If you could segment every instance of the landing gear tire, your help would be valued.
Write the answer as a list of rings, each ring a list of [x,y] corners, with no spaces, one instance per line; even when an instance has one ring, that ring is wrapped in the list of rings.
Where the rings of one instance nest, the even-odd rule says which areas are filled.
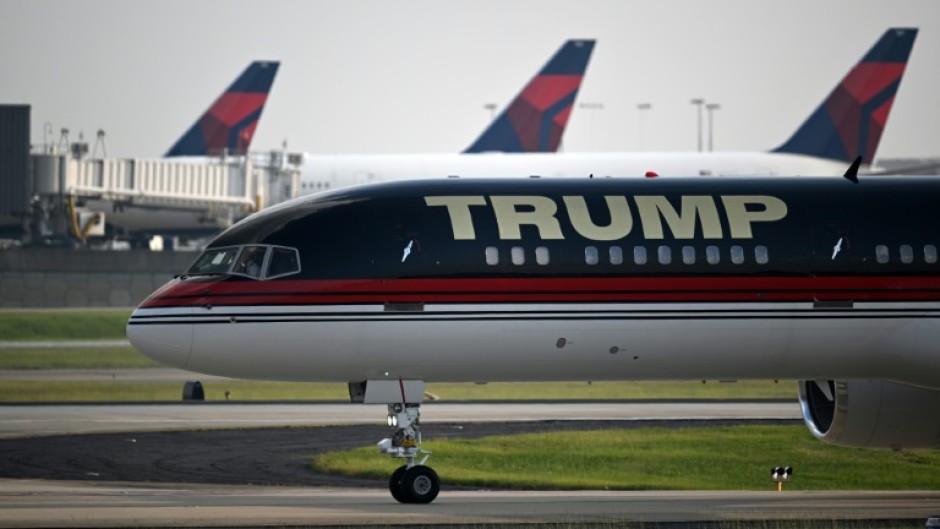
[[[407,466],[403,465],[395,470],[392,474],[389,481],[389,489],[391,494],[395,500],[401,503],[409,503],[403,492],[402,481],[402,477],[407,470]]]
[[[401,493],[407,501],[405,503],[430,503],[436,498],[440,490],[440,479],[434,470],[429,467],[422,465],[417,465],[406,469],[400,478]],[[391,492],[395,497],[395,491]]]

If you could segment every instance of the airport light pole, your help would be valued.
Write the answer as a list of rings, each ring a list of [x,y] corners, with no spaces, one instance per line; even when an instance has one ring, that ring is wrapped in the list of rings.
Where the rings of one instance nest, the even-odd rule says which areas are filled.
[[[490,113],[490,117],[491,123],[495,120],[497,105],[496,103],[487,103],[483,105],[484,109],[489,111]]]
[[[583,103],[579,103],[579,108],[599,111],[604,109],[604,104],[599,102],[585,102]],[[594,115],[592,112],[591,122],[590,143],[592,152],[594,149],[594,136],[595,120]]]
[[[652,106],[651,103],[638,103],[637,107],[639,115],[639,150],[642,151],[644,150],[644,117],[645,111],[650,110]]]
[[[697,147],[699,152],[702,152],[703,148],[702,137],[702,107],[704,103],[704,99],[700,98],[695,98],[690,101],[690,103],[697,106]]]
[[[48,154],[52,154],[54,150],[49,143],[49,139],[53,133],[53,127],[50,122],[46,121],[43,126],[43,153]]]
[[[713,151],[713,111],[720,109],[720,104],[714,103],[709,103],[705,106],[708,112],[708,126],[709,132],[708,145],[708,149],[710,152]]]

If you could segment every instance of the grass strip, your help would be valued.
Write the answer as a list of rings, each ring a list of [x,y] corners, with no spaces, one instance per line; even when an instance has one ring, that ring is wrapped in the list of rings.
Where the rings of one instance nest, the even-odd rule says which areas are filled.
[[[442,402],[468,400],[556,400],[561,399],[584,400],[650,399],[745,398],[765,398],[763,391],[749,391],[748,385],[780,387],[769,397],[795,398],[796,392],[792,382],[775,384],[771,381],[742,383],[745,387],[739,387],[735,384],[705,384],[715,386],[715,393],[700,389],[701,382],[673,382],[612,382],[588,384],[584,383],[504,383],[481,386],[475,384],[433,384],[428,386],[428,391],[440,396]],[[183,382],[173,381],[121,382],[119,372],[114,380],[102,381],[12,381],[0,381],[0,402],[99,401],[171,401],[180,399]],[[202,382],[207,400],[224,400],[226,391],[230,392],[231,398],[239,400],[346,400],[350,397],[345,383],[300,383],[230,380],[210,380]],[[200,375],[193,372],[191,380],[200,380]],[[482,386],[490,391],[480,391]]]
[[[103,382],[91,381],[10,381],[0,382],[0,402],[98,402],[105,401],[130,402],[153,401],[181,401],[184,382],[126,382],[118,380]],[[225,391],[229,392],[232,400],[336,400],[349,399],[346,384],[290,383],[234,380],[203,382],[206,401],[226,401]],[[198,380],[200,376],[193,374],[193,380]]]
[[[159,367],[160,365],[148,358],[131,347],[122,348],[49,348],[27,349],[0,349],[0,369],[107,369]]]
[[[655,399],[764,399],[795,398],[797,394],[796,382],[792,381],[756,380],[735,382],[699,381],[626,381],[604,382],[530,382],[514,383],[506,382],[483,384],[461,383],[428,383],[427,392],[446,400],[548,400],[569,399],[592,400]]]
[[[57,340],[108,339],[125,339],[125,328],[130,312],[126,310],[102,309],[86,309],[79,311],[0,311],[0,341]]]
[[[735,426],[673,429],[662,428],[531,434],[473,439],[443,440],[425,439],[424,448],[435,453],[429,462],[447,484],[517,489],[558,490],[573,489],[618,490],[775,490],[770,478],[770,467],[793,466],[794,480],[784,485],[784,490],[939,490],[940,484],[934,473],[940,462],[940,452],[924,450],[899,451],[837,447],[818,441],[802,426]],[[316,456],[312,463],[318,471],[353,476],[387,478],[403,461],[379,455],[372,446],[364,448]]]

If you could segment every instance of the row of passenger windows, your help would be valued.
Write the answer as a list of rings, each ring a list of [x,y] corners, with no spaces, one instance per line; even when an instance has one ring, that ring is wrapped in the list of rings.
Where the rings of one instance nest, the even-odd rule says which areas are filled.
[[[634,246],[631,253],[629,249],[626,258],[636,265],[645,265],[652,261],[662,265],[672,264],[674,259],[688,265],[694,264],[702,258],[693,246],[682,246],[675,258],[671,247],[663,245],[648,250],[645,246]],[[724,257],[719,246],[706,246],[703,258],[708,264],[718,264],[724,259],[728,259],[734,264],[744,264],[749,258],[758,264],[766,264],[769,260],[767,246],[760,245],[753,247],[753,256],[749,257],[743,246],[735,245],[730,247]],[[588,265],[599,265],[602,261],[606,264],[620,265],[625,262],[624,250],[619,246],[610,246],[605,253],[594,246],[586,246],[584,250],[584,262]],[[526,252],[523,247],[515,246],[510,249],[509,258],[513,265],[524,265],[526,261]],[[547,265],[551,262],[548,247],[540,246],[535,248],[534,254],[536,265]],[[490,246],[485,249],[486,263],[491,266],[500,265],[500,253],[498,248]]]
[[[905,264],[913,263],[915,259],[915,253],[914,248],[910,245],[901,245],[898,252],[901,262]],[[936,245],[928,244],[923,246],[923,259],[925,263],[930,264],[937,263],[938,257]],[[875,251],[876,261],[880,264],[885,264],[891,261],[891,250],[885,245],[877,245]]]
[[[673,264],[673,249],[668,246],[659,246],[648,251],[645,246],[633,246],[633,255],[627,257],[636,265],[645,265],[652,260],[662,265]],[[604,264],[620,265],[624,263],[624,250],[619,246],[610,246],[605,253],[598,250],[596,246],[585,246],[584,251],[584,263],[589,265]],[[685,264],[690,265],[700,261],[694,246],[682,246],[676,259]],[[744,264],[749,258],[743,246],[734,245],[729,248],[727,258],[734,264]],[[911,264],[915,261],[914,247],[908,244],[902,244],[898,249],[898,256],[903,264]],[[509,258],[513,265],[524,265],[526,261],[526,250],[520,246],[513,246],[509,251]],[[704,258],[706,263],[715,265],[722,261],[721,249],[717,246],[706,246]],[[753,263],[766,264],[771,260],[766,246],[758,245],[753,248]],[[891,251],[886,245],[880,244],[875,247],[875,260],[880,264],[888,264],[891,260]],[[932,244],[925,244],[923,250],[923,259],[926,264],[933,264],[937,262],[937,247]],[[546,246],[540,246],[535,249],[535,263],[541,265],[547,265],[552,261]],[[500,263],[499,247],[489,246],[486,250],[486,265],[495,266]]]
[[[627,259],[636,265],[644,265],[653,262],[663,265],[671,265],[674,261],[689,265],[701,262],[702,256],[707,264],[717,265],[725,258],[735,265],[743,264],[749,260],[761,265],[769,263],[769,252],[765,245],[754,246],[752,257],[741,245],[734,245],[727,249],[727,255],[723,256],[722,251],[718,246],[711,245],[706,247],[703,256],[698,255],[696,248],[692,246],[682,246],[675,258],[672,247],[662,245],[648,250],[646,246],[633,246],[631,255],[628,247],[626,256],[623,248],[619,246],[611,246],[605,251],[600,250],[595,246],[586,246],[584,250],[584,263],[588,265],[608,264],[621,266]],[[510,248],[509,259],[514,265],[525,265],[527,260],[526,250],[520,246]],[[915,262],[915,251],[912,245],[901,245],[897,251],[901,263],[908,264]],[[928,244],[923,246],[923,261],[928,264],[938,263],[938,254],[936,245]],[[891,262],[891,252],[887,245],[878,245],[875,249],[876,263],[885,264]],[[543,246],[535,247],[534,256],[537,265],[548,265],[551,260],[548,248]],[[485,257],[487,265],[494,266],[500,264],[500,252],[498,248],[490,246],[485,249]]]

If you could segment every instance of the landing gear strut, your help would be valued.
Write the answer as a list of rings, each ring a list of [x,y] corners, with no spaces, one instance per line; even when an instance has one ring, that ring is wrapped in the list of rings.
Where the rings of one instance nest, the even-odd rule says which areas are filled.
[[[388,405],[388,423],[393,429],[392,437],[384,439],[378,443],[379,451],[393,457],[406,459],[406,463],[394,471],[389,480],[389,489],[393,497],[401,503],[429,503],[436,498],[440,490],[440,481],[436,473],[429,467],[424,465],[431,453],[421,448],[420,417],[420,404],[410,404],[395,403]]]
[[[431,468],[424,465],[430,455],[428,451],[421,449],[420,416],[420,405],[424,397],[424,380],[388,379],[355,381],[349,382],[350,402],[369,404],[388,404],[388,425],[393,428],[391,437],[382,440],[377,445],[380,452],[395,458],[405,459],[405,464],[396,469],[389,480],[389,489],[393,497],[401,503],[429,503],[436,498],[440,490],[440,480],[437,475]]]

